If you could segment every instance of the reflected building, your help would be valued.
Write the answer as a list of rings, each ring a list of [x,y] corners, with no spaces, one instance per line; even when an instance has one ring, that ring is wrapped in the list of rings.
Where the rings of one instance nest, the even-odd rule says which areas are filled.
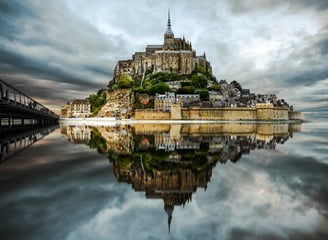
[[[91,138],[91,130],[93,130],[89,127],[84,125],[81,125],[77,126],[61,126],[61,133],[65,135],[66,135],[70,142],[74,143],[75,144],[88,144]]]
[[[206,189],[212,175],[212,171],[218,162],[224,164],[230,160],[233,164],[241,159],[242,155],[247,154],[257,149],[274,150],[278,144],[284,144],[292,135],[293,131],[300,131],[300,125],[290,124],[251,124],[228,124],[217,123],[213,124],[144,124],[92,127],[71,127],[61,131],[74,141],[79,141],[79,136],[83,136],[82,132],[89,132],[89,141],[84,142],[92,148],[96,148],[100,153],[108,155],[108,159],[112,163],[114,174],[118,181],[131,184],[134,191],[144,192],[147,199],[162,199],[164,203],[164,209],[168,216],[169,232],[173,214],[174,206],[183,206],[192,200],[192,194],[196,192],[198,188]]]
[[[164,203],[164,209],[168,216],[168,226],[170,232],[170,224],[171,224],[174,206],[183,206],[188,202],[192,200],[192,194],[196,192],[197,188],[202,188],[206,189],[212,175],[212,169],[215,165],[211,161],[203,162],[198,167],[192,166],[192,162],[172,160],[171,155],[161,162],[157,160],[156,153],[152,154],[145,152],[133,156],[128,160],[125,155],[120,157],[109,155],[108,157],[113,166],[114,174],[118,181],[119,182],[125,182],[131,184],[133,189],[138,192],[144,192],[147,199],[162,199]]]

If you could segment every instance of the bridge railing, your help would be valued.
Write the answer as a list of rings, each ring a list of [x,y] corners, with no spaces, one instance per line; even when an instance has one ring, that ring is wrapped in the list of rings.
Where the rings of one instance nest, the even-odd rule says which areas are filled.
[[[57,117],[57,115],[53,112],[44,106],[14,87],[0,79],[0,99],[2,102],[6,102],[29,109],[38,111],[53,117]]]

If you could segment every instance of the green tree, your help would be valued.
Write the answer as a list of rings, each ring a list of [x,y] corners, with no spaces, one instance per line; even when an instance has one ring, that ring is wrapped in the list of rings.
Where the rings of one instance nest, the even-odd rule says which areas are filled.
[[[147,69],[145,73],[145,76],[150,75],[153,73],[154,67],[155,66],[152,66],[148,68]]]
[[[206,74],[206,70],[203,66],[199,66],[197,63],[194,68],[193,73],[199,73]]]
[[[241,91],[242,89],[242,88],[240,84],[240,83],[235,80],[234,79],[231,83],[233,86]]]
[[[180,77],[180,75],[175,73],[171,73],[157,72],[159,73],[150,74],[146,77],[150,79],[150,80],[154,80],[158,83],[166,82],[171,81],[175,81],[179,79]]]
[[[89,142],[88,145],[91,149],[97,149],[98,153],[104,154],[106,152],[107,148],[107,143],[105,139],[102,136],[97,129],[93,129],[91,133],[91,137]]]
[[[215,91],[220,91],[221,90],[221,86],[217,84],[215,84],[210,87]]]
[[[208,83],[206,76],[205,76],[201,74],[193,74],[191,78],[192,84],[195,88],[206,88]]]
[[[149,88],[148,93],[151,95],[155,95],[156,93],[163,94],[170,91],[170,89],[168,85],[164,83],[160,83],[153,85]]]
[[[112,85],[111,89],[114,91],[118,89],[118,87],[119,89],[118,84],[113,84],[115,85]]]
[[[196,91],[195,93],[200,95],[201,102],[202,101],[208,101],[209,99],[209,94],[208,90],[204,89],[199,89],[201,90],[196,90]]]
[[[106,93],[104,89],[102,89],[98,91],[97,94],[91,94],[88,98],[89,101],[91,105],[91,110],[93,114],[97,114],[100,110],[102,106],[106,103]]]
[[[134,89],[133,87],[133,92],[138,93],[146,93],[147,92],[144,88],[140,87],[135,87]]]
[[[133,82],[129,76],[128,75],[124,75],[119,78],[121,79],[119,79],[117,84],[119,88],[131,88],[133,86]]]
[[[195,91],[195,87],[193,86],[187,86],[179,88],[176,92],[178,94],[193,94]]]

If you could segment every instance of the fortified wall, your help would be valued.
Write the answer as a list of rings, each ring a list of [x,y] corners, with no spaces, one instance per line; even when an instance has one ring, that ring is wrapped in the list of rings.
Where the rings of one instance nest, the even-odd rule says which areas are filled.
[[[299,112],[289,111],[288,115],[289,113],[289,120],[301,120],[302,119],[302,115],[301,112]]]
[[[143,110],[139,109],[135,111],[135,119],[138,120],[217,120],[240,121],[280,121],[297,120],[301,120],[301,113],[291,111],[287,108],[279,108],[275,107],[271,104],[257,104],[255,108],[244,107],[218,108],[203,108],[199,107],[183,108],[178,104],[171,104],[171,112],[165,112],[151,109]]]

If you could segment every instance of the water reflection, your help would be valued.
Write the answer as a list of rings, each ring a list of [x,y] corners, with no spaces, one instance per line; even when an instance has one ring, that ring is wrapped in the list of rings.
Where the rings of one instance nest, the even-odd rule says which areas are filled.
[[[40,140],[58,128],[58,125],[51,125],[53,126],[41,127],[36,127],[18,130],[7,132],[1,132],[0,143],[0,163],[8,159],[16,154],[21,151],[29,147],[36,142]]]
[[[256,149],[264,149],[273,150],[293,136],[293,132],[300,131],[301,125],[295,124],[176,124],[136,124],[132,126],[124,125],[95,127],[89,126],[62,126],[61,131],[73,144],[86,144],[100,153],[108,155],[108,159],[112,163],[114,175],[119,182],[129,183],[135,191],[143,191],[148,199],[162,199],[164,203],[164,209],[167,214],[169,232],[172,220],[174,206],[183,206],[192,200],[192,195],[199,188],[206,190],[212,176],[212,172],[217,163],[225,164],[228,160],[235,163],[241,159],[243,154],[248,154]]]

